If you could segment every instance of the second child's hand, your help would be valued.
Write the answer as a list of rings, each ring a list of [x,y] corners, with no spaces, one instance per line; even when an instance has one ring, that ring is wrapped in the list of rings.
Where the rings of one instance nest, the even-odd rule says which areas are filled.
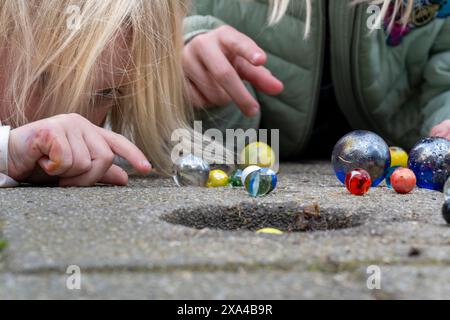
[[[430,136],[433,136],[445,138],[449,140],[450,140],[450,120],[445,120],[438,125],[434,127],[433,128],[430,133]]]
[[[188,78],[191,89],[190,93],[192,101],[195,107],[217,106],[225,106],[231,102],[235,102],[242,112],[247,116],[255,116],[259,111],[260,107],[258,103],[246,88],[242,80],[250,82],[257,90],[270,95],[278,95],[284,90],[283,85],[264,65],[267,60],[267,55],[253,40],[229,26],[224,26],[196,37],[186,45],[183,51],[183,67]]]

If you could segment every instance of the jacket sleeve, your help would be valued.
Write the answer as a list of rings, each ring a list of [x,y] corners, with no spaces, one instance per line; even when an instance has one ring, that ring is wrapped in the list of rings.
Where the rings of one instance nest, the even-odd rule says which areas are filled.
[[[450,30],[450,18],[448,18],[445,25],[441,31],[439,37],[437,38],[432,50],[429,61],[424,72],[424,84],[422,88],[422,100],[424,121],[421,130],[422,135],[427,136],[433,127],[450,118]]]
[[[226,24],[218,18],[211,16],[207,16],[193,15],[185,18],[183,23],[184,33],[184,40],[186,44],[195,37],[200,34],[206,33],[219,27]]]
[[[0,188],[6,188],[15,187],[19,184],[8,176],[8,145],[9,141],[10,127],[6,126],[2,126],[0,125]]]

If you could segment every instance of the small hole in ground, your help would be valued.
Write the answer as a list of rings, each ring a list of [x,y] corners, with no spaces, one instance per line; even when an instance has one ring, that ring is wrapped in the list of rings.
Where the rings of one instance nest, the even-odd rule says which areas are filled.
[[[247,230],[254,231],[264,228],[275,228],[287,232],[305,232],[325,230],[332,230],[350,228],[361,225],[363,222],[361,215],[352,214],[342,209],[336,208],[322,208],[317,205],[307,206],[302,206],[295,203],[291,203],[267,205],[268,204],[260,205],[244,203],[239,205],[230,207],[218,206],[212,206],[189,209],[180,209],[165,215],[161,218],[165,221],[171,223],[199,229],[217,229],[229,231]]]

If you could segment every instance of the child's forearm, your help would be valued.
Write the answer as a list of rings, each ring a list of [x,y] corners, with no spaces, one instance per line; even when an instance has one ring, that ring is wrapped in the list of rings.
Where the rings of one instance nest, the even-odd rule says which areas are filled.
[[[0,125],[0,188],[16,187],[19,184],[8,176],[8,148],[10,132],[10,127],[6,126],[2,126]]]

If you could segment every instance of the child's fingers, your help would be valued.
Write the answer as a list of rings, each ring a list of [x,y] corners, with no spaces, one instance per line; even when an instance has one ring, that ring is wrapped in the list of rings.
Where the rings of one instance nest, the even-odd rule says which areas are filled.
[[[126,186],[128,183],[128,175],[123,169],[116,165],[113,165],[106,173],[103,178],[99,181],[100,183],[105,184],[120,186]]]
[[[450,133],[450,120],[446,120],[444,121],[438,125],[432,128],[431,133],[430,131],[430,136],[445,137],[447,137]]]
[[[221,44],[227,52],[229,52],[235,56],[237,55],[242,57],[255,66],[259,66],[265,64],[267,60],[267,56],[265,52],[249,37],[233,28],[228,26],[225,26],[220,28],[221,35],[220,40]]]
[[[114,185],[120,186],[124,186],[128,184],[128,175],[124,170],[117,166],[113,165],[104,173],[102,178],[98,178],[98,173],[102,172],[98,164],[91,171],[85,174],[81,175],[77,177],[67,178],[62,179],[58,182],[60,187],[88,187],[93,186],[98,183]]]
[[[94,185],[98,182],[103,178],[105,174],[113,164],[114,158],[114,154],[101,136],[94,133],[90,133],[89,137],[85,137],[86,143],[90,151],[90,155],[92,159],[91,165],[91,169],[87,172],[83,174],[73,177],[65,178],[60,181],[60,186],[65,187],[69,186],[86,187]]]
[[[434,137],[438,137],[442,135],[444,132],[445,131],[441,129],[443,128],[433,128],[430,134],[430,136]]]
[[[221,106],[225,106],[231,102],[231,98],[221,86],[213,79],[208,71],[202,64],[197,62],[202,58],[190,53],[191,50],[186,50],[188,51],[184,54],[183,63],[184,69],[187,76],[205,98],[214,105]],[[226,56],[222,56],[223,59],[226,60]]]
[[[82,133],[77,131],[77,132],[68,133],[67,137],[69,142],[72,149],[73,159],[72,167],[61,175],[62,178],[68,178],[78,176],[87,172],[92,169],[92,161],[91,154],[82,135]]]
[[[108,144],[102,136],[95,131],[89,131],[83,135],[84,140],[87,147],[89,149],[91,162],[91,169],[87,172],[74,177],[70,177],[60,180],[60,186],[62,187],[71,186],[86,187],[94,185],[102,179],[107,171],[110,169],[113,164],[115,156]]]
[[[448,129],[442,129],[438,131],[434,134],[432,136],[445,138],[448,139],[450,138],[450,129],[446,128]]]
[[[269,70],[262,66],[255,66],[251,64],[246,60],[240,57],[237,57],[234,64],[237,71],[243,79],[248,81],[258,90],[264,93],[271,95],[278,95],[283,91],[284,87],[282,82],[272,75]]]
[[[143,174],[148,174],[152,170],[152,166],[146,157],[143,152],[127,139],[121,135],[115,133],[102,128],[98,128],[98,132],[104,139],[111,149],[115,154],[120,156],[125,159],[139,172]]]
[[[105,174],[109,168],[106,167],[106,163],[99,160],[94,160],[92,163],[92,167],[90,171],[81,175],[75,177],[65,178],[61,179],[59,183],[60,187],[87,187],[92,186],[99,182]]]
[[[444,132],[436,136],[437,137],[444,138],[450,140],[450,132]]]
[[[36,145],[44,156],[38,160],[38,163],[43,170],[50,176],[58,176],[69,170],[72,166],[73,162],[73,157],[71,148],[68,139],[63,131],[45,131],[36,139]]]
[[[210,104],[207,100],[201,93],[200,91],[192,81],[188,80],[189,84],[189,93],[188,91],[189,98],[194,107],[198,108],[202,108],[207,106]]]
[[[233,67],[223,54],[222,50],[219,47],[212,45],[208,49],[203,51],[199,57],[201,56],[204,64],[213,77],[222,87],[237,105],[246,116],[255,116],[259,110],[259,104],[246,88],[242,80]]]

